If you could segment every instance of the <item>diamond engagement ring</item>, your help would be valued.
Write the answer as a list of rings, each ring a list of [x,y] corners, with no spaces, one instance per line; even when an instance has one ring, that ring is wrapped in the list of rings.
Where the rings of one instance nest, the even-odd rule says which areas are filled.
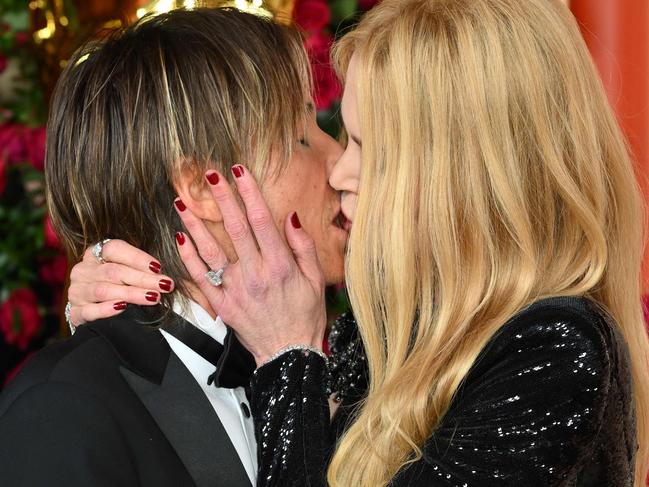
[[[93,246],[92,251],[91,251],[93,255],[100,264],[102,264],[106,263],[106,262],[102,256],[102,253],[104,245],[110,241],[112,239],[103,239],[103,240],[97,243]]]
[[[217,287],[222,286],[223,282],[222,278],[225,270],[225,266],[215,271],[211,270],[205,274],[206,279],[214,286]]]

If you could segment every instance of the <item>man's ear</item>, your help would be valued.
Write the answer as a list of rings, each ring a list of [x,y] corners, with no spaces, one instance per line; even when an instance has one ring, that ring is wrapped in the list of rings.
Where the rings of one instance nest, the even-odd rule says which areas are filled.
[[[214,200],[211,192],[202,170],[195,166],[193,167],[187,163],[179,162],[179,168],[175,175],[173,183],[177,195],[190,210],[195,215],[202,220],[217,223],[222,223],[222,216],[217,204]]]

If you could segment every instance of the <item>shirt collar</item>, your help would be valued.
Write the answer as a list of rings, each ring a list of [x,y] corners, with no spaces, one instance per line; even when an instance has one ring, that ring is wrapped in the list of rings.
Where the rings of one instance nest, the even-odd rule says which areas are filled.
[[[173,304],[173,311],[190,323],[223,345],[227,331],[227,327],[218,315],[214,320],[208,312],[197,303],[190,299],[176,297]]]

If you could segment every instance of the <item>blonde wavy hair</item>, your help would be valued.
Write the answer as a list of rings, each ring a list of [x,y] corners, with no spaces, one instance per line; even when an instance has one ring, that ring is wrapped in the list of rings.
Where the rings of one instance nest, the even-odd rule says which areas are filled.
[[[573,16],[558,0],[383,0],[333,50],[338,72],[345,73],[353,54],[356,65],[356,92],[363,142],[361,187],[346,269],[351,301],[367,352],[370,371],[369,394],[355,421],[340,442],[327,474],[331,486],[385,486],[401,467],[421,457],[421,447],[447,411],[457,389],[485,344],[512,315],[534,301],[551,296],[587,296],[602,305],[616,321],[631,351],[639,447],[635,484],[644,483],[649,455],[649,389],[648,385],[649,349],[641,308],[640,268],[643,245],[643,207],[628,151]]]

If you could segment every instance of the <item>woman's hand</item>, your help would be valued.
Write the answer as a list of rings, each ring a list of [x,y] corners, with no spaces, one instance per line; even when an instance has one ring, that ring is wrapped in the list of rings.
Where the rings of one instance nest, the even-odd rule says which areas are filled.
[[[168,293],[173,290],[174,284],[171,278],[160,274],[161,265],[158,261],[146,253],[121,240],[111,240],[103,246],[102,256],[106,263],[100,264],[92,253],[92,248],[87,249],[81,262],[77,263],[71,270],[68,296],[71,306],[71,322],[75,327],[87,322],[116,315],[126,309],[127,303],[141,305],[154,305],[160,302],[160,293]]]
[[[178,200],[175,207],[198,248],[198,253],[188,238],[182,233],[177,234],[178,249],[189,273],[223,321],[234,329],[243,345],[253,354],[259,366],[282,348],[292,345],[305,345],[321,349],[326,323],[324,291],[324,278],[317,256],[314,242],[302,228],[296,212],[286,218],[284,228],[288,247],[282,237],[252,175],[241,166],[234,166],[233,171],[238,192],[245,206],[244,214],[232,189],[224,177],[215,171],[208,171],[206,178],[223,217],[224,225],[239,258],[238,262],[229,264],[223,251],[209,234],[200,220]],[[210,283],[205,275],[209,269],[215,271],[225,267],[221,286],[217,287]]]

